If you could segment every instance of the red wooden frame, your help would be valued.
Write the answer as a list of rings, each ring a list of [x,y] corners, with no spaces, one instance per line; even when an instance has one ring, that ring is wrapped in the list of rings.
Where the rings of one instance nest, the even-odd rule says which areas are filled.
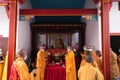
[[[20,15],[28,15],[41,16],[77,16],[86,15],[93,14],[97,14],[97,9],[21,9],[20,11]]]
[[[111,80],[110,65],[110,43],[109,28],[109,0],[102,0],[101,4],[102,3],[101,5],[102,9],[101,13],[102,12],[101,18],[102,20],[101,19],[102,23],[102,57],[103,55],[102,59],[104,60],[102,60],[104,64],[103,65],[103,69],[105,80]]]
[[[15,59],[15,54],[16,50],[15,52],[16,48],[16,28],[17,24],[16,26],[17,20],[17,0],[14,0],[14,1],[10,3],[10,11],[9,15],[10,13],[9,20],[10,20],[9,23],[9,33],[8,46],[8,74],[7,80],[8,80],[10,76],[9,75],[10,75],[10,71],[11,67],[12,64]]]
[[[120,33],[110,33],[110,36],[120,36]]]

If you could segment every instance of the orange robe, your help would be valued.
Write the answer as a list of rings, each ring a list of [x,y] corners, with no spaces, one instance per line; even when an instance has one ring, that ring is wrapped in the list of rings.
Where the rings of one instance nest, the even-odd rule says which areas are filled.
[[[5,63],[3,71],[2,78],[1,80],[7,80],[7,76],[8,66],[8,53],[7,51],[5,58]]]
[[[13,63],[13,65],[11,67],[11,72],[9,80],[30,80],[30,75],[28,71],[28,68],[23,58],[17,58]]]
[[[118,61],[119,73],[120,71],[120,54],[118,57]]]
[[[87,62],[86,63],[85,59],[81,61],[80,67],[85,66]],[[92,66],[99,69],[98,64],[97,65],[96,61],[93,61]]]
[[[100,71],[102,72],[102,61],[99,56],[96,56],[96,62]]]
[[[37,63],[36,68],[37,66],[37,71],[36,80],[44,80],[44,74],[46,66],[46,62],[47,52],[39,50],[37,54]]]
[[[84,60],[86,55],[86,51],[85,51],[80,55],[82,56],[82,60]]]
[[[66,80],[76,80],[76,72],[75,61],[74,52],[72,50],[67,53],[65,58],[66,62]]]
[[[91,52],[91,54],[93,57],[94,61],[92,65],[100,70],[101,70],[101,61],[100,63],[99,59],[94,50]]]
[[[4,61],[2,59],[0,62],[0,80],[2,79],[3,70],[4,66]]]
[[[81,80],[104,80],[103,74],[99,71],[99,69],[92,66],[91,64],[87,63],[86,64],[86,65],[79,68],[78,73],[78,79]]]
[[[111,49],[110,53],[111,57],[110,55],[110,61],[111,73],[111,79],[115,77],[120,77],[119,69],[117,61],[117,57],[116,53],[114,53]]]
[[[86,53],[86,51],[84,51],[84,53],[82,55],[82,60],[80,66],[81,67],[85,65],[86,63],[85,59]],[[99,67],[96,61],[94,60],[92,64],[94,67],[99,68]],[[93,59],[95,57],[96,59],[96,55],[93,51],[92,53]]]

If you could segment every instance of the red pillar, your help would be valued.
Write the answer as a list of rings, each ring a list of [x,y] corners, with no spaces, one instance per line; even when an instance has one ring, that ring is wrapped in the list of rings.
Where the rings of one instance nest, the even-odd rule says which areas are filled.
[[[15,58],[15,54],[16,44],[16,28],[17,24],[16,26],[17,20],[17,0],[11,0],[10,3],[9,8],[10,6],[9,15],[9,33],[8,46],[8,77],[6,78],[9,78],[11,66]]]
[[[102,8],[101,9],[102,14],[101,17],[102,21],[101,19],[102,25],[102,49],[103,55],[102,53],[103,57],[103,68],[105,79],[106,80],[111,80],[110,67],[110,41],[109,26],[109,0],[102,0],[101,5]]]

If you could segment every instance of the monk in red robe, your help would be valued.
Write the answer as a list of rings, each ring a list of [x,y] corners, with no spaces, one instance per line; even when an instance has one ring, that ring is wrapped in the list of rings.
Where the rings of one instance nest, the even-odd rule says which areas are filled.
[[[11,67],[11,72],[9,80],[30,80],[30,75],[28,71],[28,67],[24,60],[26,53],[27,52],[23,49],[20,49],[17,54],[19,56],[17,58],[13,63]]]

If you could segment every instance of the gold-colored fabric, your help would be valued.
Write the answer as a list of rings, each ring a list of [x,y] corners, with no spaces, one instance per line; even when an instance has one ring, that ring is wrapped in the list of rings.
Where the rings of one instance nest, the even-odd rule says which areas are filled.
[[[72,50],[67,53],[65,58],[66,62],[66,80],[76,80],[76,72],[75,61],[74,52]]]
[[[0,62],[0,80],[2,79],[2,77],[4,66],[4,61],[2,59]]]
[[[30,74],[30,79],[33,80],[37,80],[35,76],[34,78],[34,75],[32,71]]]
[[[82,60],[80,61],[84,60],[86,55],[86,51],[85,51],[80,55],[82,56]]]
[[[111,73],[111,79],[115,77],[120,77],[120,75],[117,61],[117,57],[116,53],[114,53],[111,49],[110,54],[110,61]]]
[[[102,61],[99,56],[96,56],[96,62],[100,71],[102,72]]]
[[[28,67],[23,58],[17,58],[15,61],[16,69],[20,78],[20,80],[30,80],[30,75],[28,69]]]
[[[37,66],[37,71],[36,80],[44,80],[44,74],[46,66],[46,62],[47,52],[40,50],[39,50],[37,54],[37,63],[36,68]]]
[[[7,80],[7,76],[8,66],[8,52],[7,54],[6,52],[5,63],[3,71],[2,79],[0,80]]]
[[[87,63],[85,63],[87,64],[79,68],[78,73],[78,79],[81,80],[104,80],[103,74],[99,71],[99,69],[92,66],[91,64]]]
[[[81,61],[80,67],[84,66],[88,63],[85,61],[85,59]],[[97,65],[96,61],[93,61],[92,66],[99,69],[98,64]]]
[[[118,57],[118,62],[119,72],[120,74],[120,54]]]

